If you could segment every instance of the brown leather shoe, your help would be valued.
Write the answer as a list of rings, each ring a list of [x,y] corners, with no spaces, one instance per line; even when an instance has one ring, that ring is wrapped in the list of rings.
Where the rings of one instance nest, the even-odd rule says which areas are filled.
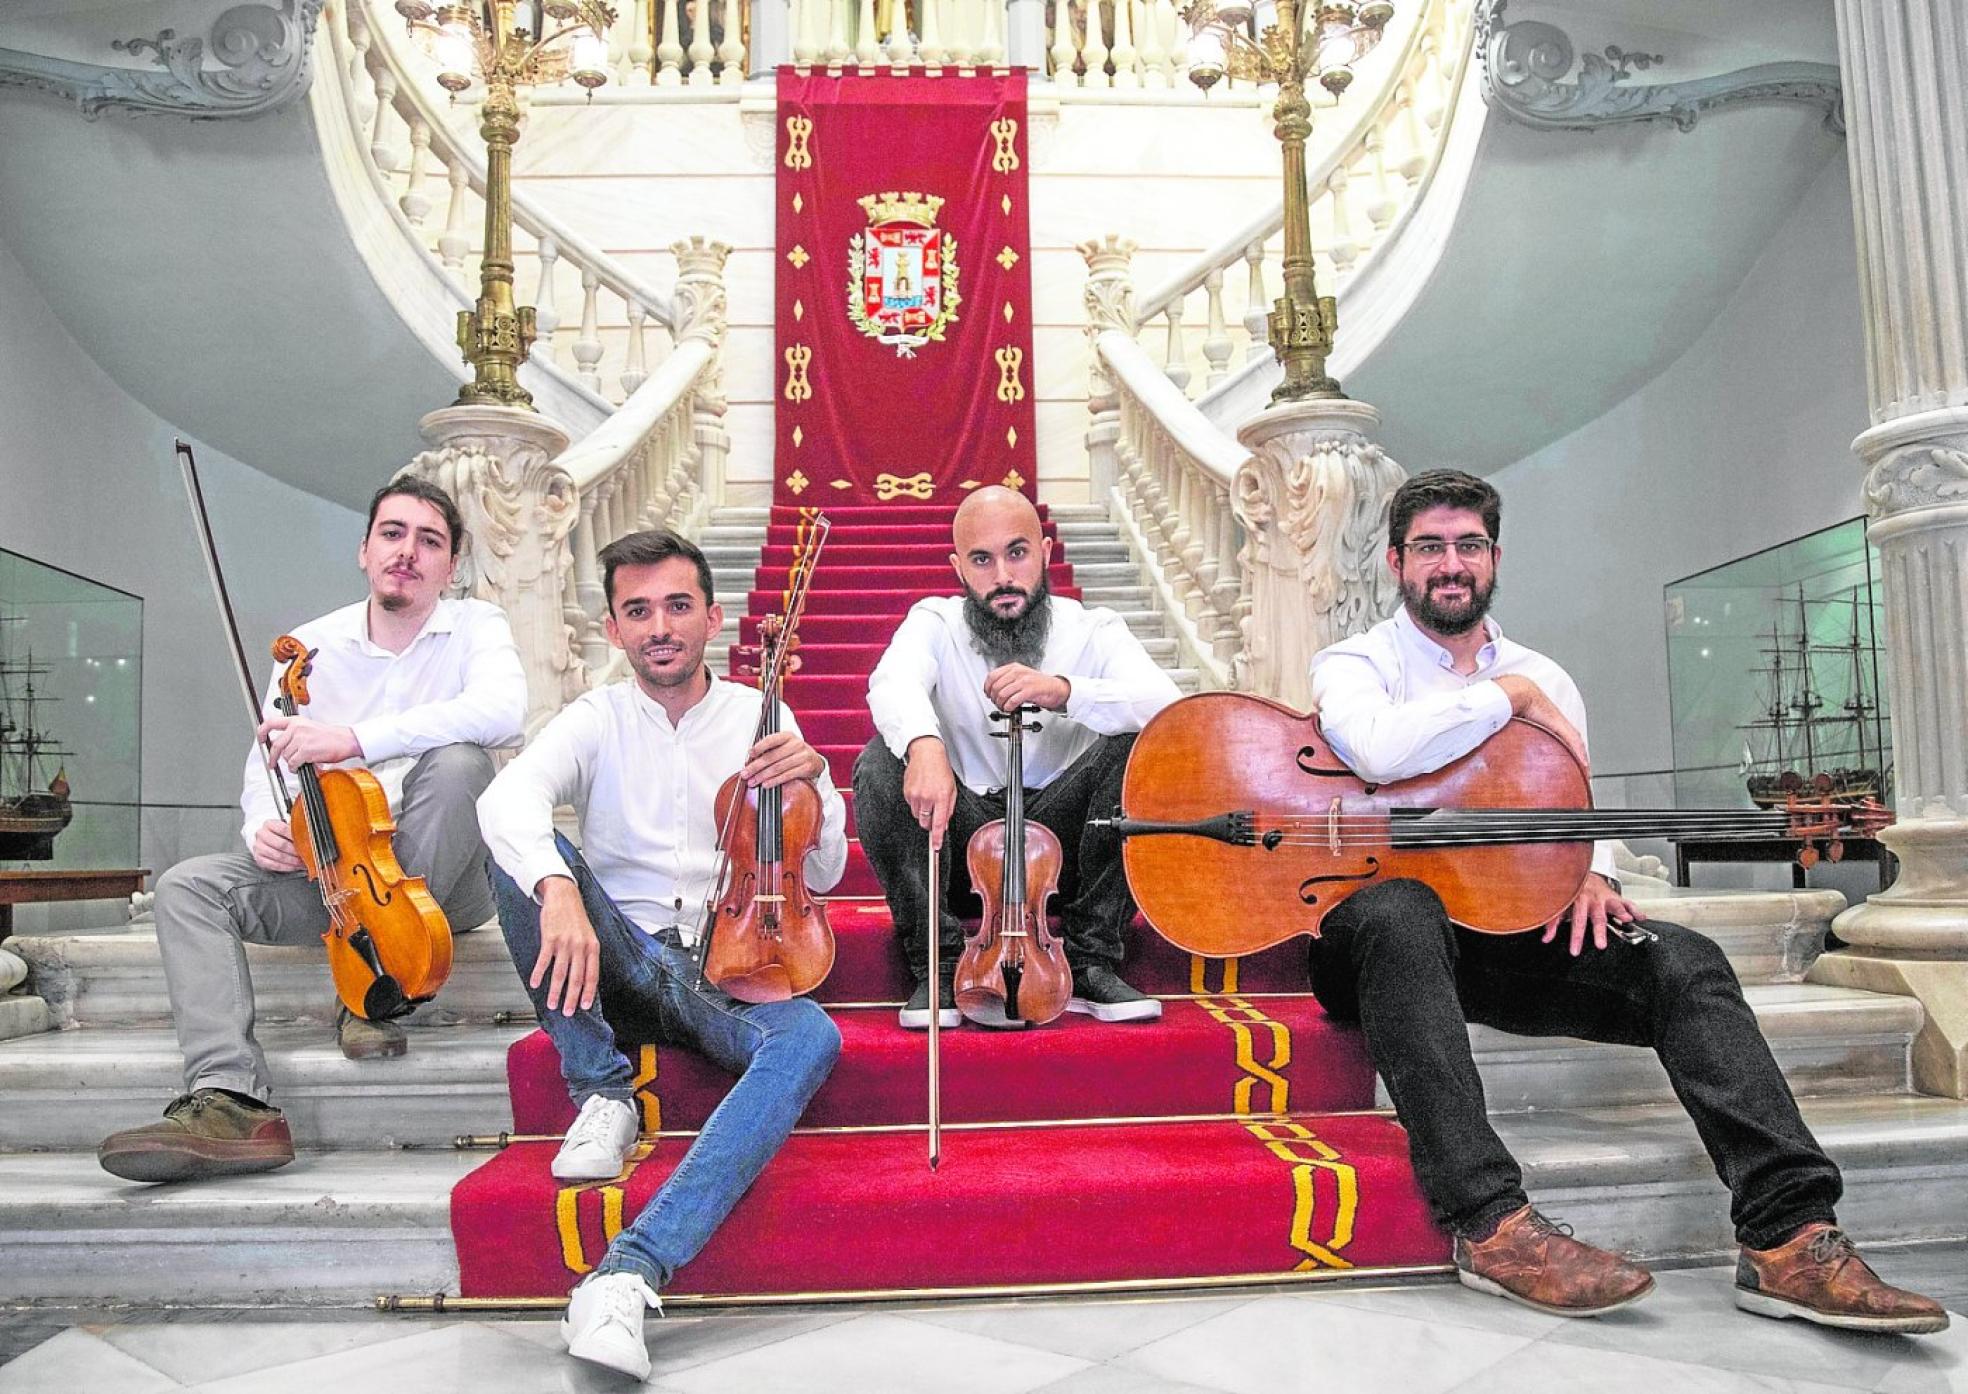
[[[345,1059],[356,1060],[402,1057],[407,1051],[407,1038],[402,1027],[394,1021],[372,1021],[357,1016],[342,1006],[337,1019],[338,1044]]]
[[[1616,1254],[1571,1239],[1569,1227],[1557,1225],[1528,1205],[1506,1216],[1487,1240],[1455,1239],[1455,1260],[1462,1285],[1503,1297],[1550,1314],[1571,1317],[1597,1316],[1638,1300],[1654,1289],[1654,1277],[1645,1269]]]
[[[293,1161],[295,1155],[289,1128],[280,1110],[269,1105],[249,1104],[219,1089],[201,1089],[172,1101],[162,1122],[114,1133],[99,1146],[99,1163],[112,1174],[132,1181],[165,1182],[252,1173],[274,1169]]]
[[[1736,1304],[1744,1310],[1776,1318],[1797,1317],[1828,1326],[1861,1331],[1919,1334],[1943,1331],[1949,1324],[1949,1315],[1936,1301],[1886,1284],[1870,1268],[1842,1229],[1822,1221],[1806,1225],[1785,1244],[1765,1250],[1741,1249],[1736,1272]]]

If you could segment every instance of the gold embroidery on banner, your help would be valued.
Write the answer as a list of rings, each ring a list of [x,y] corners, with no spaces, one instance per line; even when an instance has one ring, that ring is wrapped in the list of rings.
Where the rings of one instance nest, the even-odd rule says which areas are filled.
[[[1003,307],[1003,317],[1007,324],[1012,323],[1014,316],[1014,311],[1011,303],[1008,300]]]
[[[1012,210],[1012,200],[1008,194],[1002,197],[1001,202],[1001,208],[1004,215],[1009,216]]]
[[[653,1043],[639,1046],[638,1071],[631,1083],[641,1114],[641,1127],[644,1132],[659,1132],[663,1128],[660,1095],[653,1087],[657,1082],[659,1070],[658,1049]]]
[[[1017,441],[1017,433],[1015,427],[1007,427],[1006,438],[1007,446],[1015,449]]]
[[[961,482],[957,487],[967,492],[983,486],[981,481],[967,479]]]
[[[813,394],[807,375],[807,370],[812,358],[812,348],[803,344],[796,344],[785,349],[784,357],[789,369],[784,395],[787,400],[796,402],[810,400]]]
[[[1197,998],[1198,1006],[1232,1031],[1235,1044],[1235,1062],[1244,1075],[1234,1085],[1231,1111],[1239,1114],[1288,1112],[1289,1106],[1289,1082],[1281,1072],[1291,1064],[1291,1033],[1286,1025],[1271,1019],[1245,997]],[[1268,1060],[1258,1060],[1258,1030],[1265,1030],[1269,1041]],[[1253,1095],[1262,1086],[1269,1096],[1261,1106],[1253,1107]]]
[[[792,200],[792,205],[793,211],[797,214],[803,211],[803,195],[797,191]]]
[[[793,430],[791,438],[796,449],[800,447],[803,443],[803,427],[796,425]]]
[[[1024,352],[1019,348],[1007,346],[996,350],[994,357],[1000,372],[1000,379],[996,392],[997,400],[1008,403],[1024,399],[1026,392],[1019,378]]]
[[[1017,470],[1013,469],[1006,474],[1001,482],[1004,487],[1015,490],[1022,489],[1026,481]]]
[[[796,299],[793,309],[793,311],[796,322],[802,322],[804,313],[803,301]]]
[[[796,170],[811,169],[813,162],[808,146],[808,141],[814,127],[811,118],[796,114],[787,118],[788,149],[784,159],[786,167]]]
[[[1294,1208],[1289,1241],[1292,1248],[1304,1256],[1295,1267],[1295,1271],[1309,1271],[1323,1267],[1345,1269],[1354,1265],[1338,1254],[1353,1241],[1359,1198],[1358,1172],[1340,1153],[1299,1122],[1246,1124],[1248,1131],[1264,1142],[1268,1150],[1293,1166]],[[1329,1234],[1322,1241],[1312,1236],[1318,1215],[1318,1178],[1322,1173],[1333,1177],[1333,1206]]]
[[[920,500],[927,500],[933,497],[934,489],[932,473],[927,470],[905,478],[888,472],[878,474],[875,482],[877,499],[887,501],[905,495]]]
[[[794,248],[786,254],[786,259],[797,269],[802,269],[812,259],[802,245],[796,244]]]
[[[1015,147],[1018,126],[1016,121],[1009,118],[1002,118],[990,124],[989,131],[998,145],[991,164],[994,170],[1001,173],[1008,173],[1017,170],[1020,164]]]
[[[855,487],[853,481],[841,478],[830,481],[830,487],[841,491],[849,490]]]
[[[811,482],[802,471],[795,469],[786,481],[787,487],[796,497],[800,495],[809,487]]]
[[[1017,253],[1007,245],[1001,248],[1001,252],[994,258],[1007,273],[1016,265],[1019,260]]]

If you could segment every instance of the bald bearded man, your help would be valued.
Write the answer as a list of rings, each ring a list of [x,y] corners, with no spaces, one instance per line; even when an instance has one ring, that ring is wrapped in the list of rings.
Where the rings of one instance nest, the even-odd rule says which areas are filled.
[[[967,900],[971,895],[962,852],[976,828],[1005,815],[1006,752],[988,713],[1036,704],[1039,730],[1024,739],[1025,814],[1059,836],[1065,857],[1058,902],[1074,990],[1068,1009],[1108,1022],[1158,1019],[1162,1005],[1132,988],[1119,975],[1126,928],[1135,914],[1115,834],[1084,829],[1087,817],[1116,807],[1134,733],[1181,694],[1116,613],[1050,595],[1047,578],[1053,547],[1030,500],[1009,489],[990,487],[973,492],[954,516],[952,562],[964,594],[926,598],[914,604],[870,678],[869,703],[877,732],[854,768],[859,838],[883,886],[916,991],[899,1017],[904,1028],[927,1029],[931,1007],[927,967],[928,850],[939,848],[942,885]],[[948,895],[939,912],[942,980],[938,1000],[941,1024],[959,1024],[951,980],[962,939]]]

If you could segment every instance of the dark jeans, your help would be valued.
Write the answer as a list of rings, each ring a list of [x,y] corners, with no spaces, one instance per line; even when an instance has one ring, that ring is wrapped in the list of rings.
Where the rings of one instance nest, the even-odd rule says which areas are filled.
[[[1044,788],[1025,790],[1025,816],[1058,836],[1063,854],[1061,881],[1056,899],[1068,961],[1076,969],[1094,964],[1118,968],[1136,906],[1125,881],[1119,837],[1111,831],[1086,831],[1086,819],[1111,812],[1119,803],[1122,779],[1134,734],[1104,736]],[[905,958],[918,983],[927,975],[928,833],[908,808],[903,796],[904,766],[878,734],[864,749],[853,770],[857,835],[884,889]],[[959,781],[956,804],[942,848],[941,955],[945,973],[953,971],[963,941],[957,907],[975,915],[982,907],[969,880],[965,852],[975,830],[1005,815],[1004,791],[980,796]]]
[[[1328,916],[1310,954],[1314,993],[1333,1017],[1358,1021],[1409,1139],[1416,1174],[1440,1224],[1459,1233],[1477,1232],[1526,1202],[1520,1170],[1487,1120],[1482,1084],[1472,1057],[1465,1022],[1474,1022],[1522,1036],[1560,1035],[1654,1048],[1732,1199],[1731,1215],[1739,1241],[1752,1248],[1771,1247],[1811,1220],[1831,1221],[1842,1189],[1839,1173],[1807,1129],[1723,952],[1708,938],[1678,925],[1650,922],[1660,941],[1633,945],[1615,939],[1572,958],[1562,940],[1545,945],[1540,934],[1486,935],[1453,926],[1435,892],[1415,880],[1394,880],[1352,895]]]

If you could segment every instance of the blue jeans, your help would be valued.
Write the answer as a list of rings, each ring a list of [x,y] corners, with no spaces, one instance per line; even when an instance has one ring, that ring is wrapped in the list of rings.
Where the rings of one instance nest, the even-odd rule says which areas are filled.
[[[642,1035],[695,1050],[740,1077],[709,1117],[677,1167],[639,1217],[612,1242],[597,1271],[636,1273],[660,1291],[679,1267],[694,1258],[778,1150],[839,1056],[840,1034],[828,1014],[807,998],[758,1005],[739,1003],[714,987],[698,988],[695,963],[673,929],[652,937],[625,918],[567,839],[557,837],[599,942],[601,989],[594,1006],[567,1016],[545,1007],[546,986],[527,988],[540,1023],[557,1048],[570,1096],[578,1107],[593,1095],[631,1102],[633,1070],[609,1021],[634,1022]],[[530,978],[540,950],[540,906],[494,864],[491,875],[499,919],[522,983]]]

